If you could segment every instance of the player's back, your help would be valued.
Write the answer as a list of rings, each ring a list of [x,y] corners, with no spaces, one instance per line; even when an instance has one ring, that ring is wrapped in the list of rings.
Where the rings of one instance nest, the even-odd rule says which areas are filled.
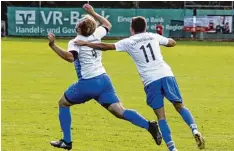
[[[160,35],[152,33],[144,32],[146,33],[140,33],[123,40],[120,41],[115,44],[117,51],[121,49],[127,51],[129,55],[133,58],[134,61],[137,66],[138,71],[145,85],[147,85],[152,82],[166,76],[173,76],[171,69],[168,65],[163,59],[160,48],[160,44],[166,45],[168,43],[168,39]]]
[[[102,37],[106,35],[106,31],[104,31],[103,27],[98,27],[94,33],[94,34],[91,35],[87,37],[81,35],[77,35],[77,37],[69,41],[68,47],[68,51],[73,51],[74,49],[77,53],[78,51],[78,56],[76,60],[74,62],[75,67],[78,77],[83,79],[87,79],[95,77],[104,73],[106,73],[105,69],[102,64],[102,51],[98,50],[85,46],[79,46],[75,45],[75,41],[80,40],[92,42],[100,42]]]

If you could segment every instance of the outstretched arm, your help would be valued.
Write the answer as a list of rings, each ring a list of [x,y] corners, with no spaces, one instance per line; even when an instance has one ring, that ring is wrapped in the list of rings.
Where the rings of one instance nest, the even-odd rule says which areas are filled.
[[[159,41],[159,44],[167,47],[174,47],[176,44],[175,40],[171,39],[173,38],[169,38],[159,35],[160,34],[155,34],[156,39]]]
[[[92,43],[87,41],[77,40],[79,41],[75,41],[75,44],[79,46],[86,46],[91,48],[100,50],[105,51],[110,50],[114,50],[116,49],[115,44],[109,43]]]
[[[63,59],[69,62],[73,62],[74,61],[74,57],[72,53],[64,50],[55,44],[55,35],[51,33],[48,33],[49,45],[52,50]]]
[[[175,40],[171,39],[173,38],[168,38],[168,42],[167,45],[164,46],[169,47],[174,47],[176,44]]]

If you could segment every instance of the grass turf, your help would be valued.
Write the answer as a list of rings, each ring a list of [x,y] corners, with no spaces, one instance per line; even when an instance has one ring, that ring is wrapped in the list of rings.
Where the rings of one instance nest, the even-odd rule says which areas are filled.
[[[77,80],[73,65],[62,60],[53,52],[48,48],[47,41],[42,39],[16,38],[6,38],[2,40],[2,151],[55,151],[60,149],[52,148],[49,144],[50,140],[62,138],[57,115],[58,111],[58,100],[66,88],[71,84]],[[167,63],[171,66],[179,84],[186,106],[191,110],[197,122],[200,131],[204,134],[206,141],[207,151],[233,151],[234,133],[234,100],[234,43],[202,42],[179,42],[175,48],[166,48],[162,47],[162,52]],[[74,151],[167,151],[164,141],[160,147],[156,146],[149,133],[127,122],[115,118],[94,101],[72,107],[72,126]],[[135,109],[147,118],[152,120],[156,118],[150,108],[146,105],[143,87],[135,66],[131,58],[125,53],[113,52],[103,52],[103,63],[114,84],[118,95],[125,107]],[[185,124],[169,102],[165,100],[166,113],[173,137],[177,147],[181,151],[196,151],[195,142],[188,127]],[[58,40],[57,44],[66,49],[68,40]]]

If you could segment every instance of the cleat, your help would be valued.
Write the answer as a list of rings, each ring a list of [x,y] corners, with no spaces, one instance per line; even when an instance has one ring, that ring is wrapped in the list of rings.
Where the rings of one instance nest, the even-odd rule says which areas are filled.
[[[172,151],[178,151],[175,147]]]
[[[198,149],[199,148],[200,149],[204,149],[205,147],[205,141],[203,137],[200,132],[198,132],[194,134],[194,137],[196,141]]]
[[[156,121],[150,121],[149,124],[149,129],[148,130],[153,137],[157,145],[160,145],[162,141],[162,136],[159,130],[158,125]]]
[[[67,150],[71,150],[72,148],[72,142],[68,143],[66,142],[62,139],[58,141],[51,141],[50,144],[55,147],[60,148]]]

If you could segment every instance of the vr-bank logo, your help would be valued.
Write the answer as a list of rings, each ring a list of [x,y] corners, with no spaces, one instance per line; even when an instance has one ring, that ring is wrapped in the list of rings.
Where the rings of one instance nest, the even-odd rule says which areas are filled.
[[[35,11],[29,11],[22,10],[14,12],[16,13],[16,18],[15,18],[16,20],[16,24],[35,24],[36,19],[35,18]]]

